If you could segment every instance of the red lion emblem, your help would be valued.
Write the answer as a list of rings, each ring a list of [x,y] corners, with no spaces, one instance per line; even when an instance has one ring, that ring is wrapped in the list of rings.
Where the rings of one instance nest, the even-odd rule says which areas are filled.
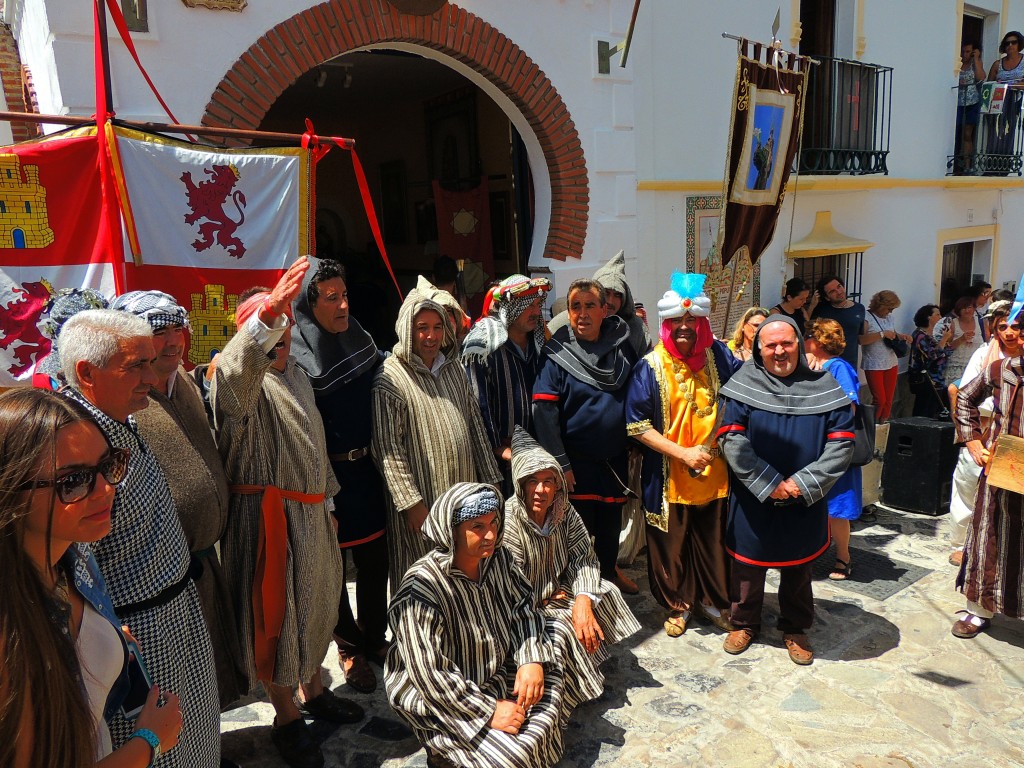
[[[19,378],[30,370],[35,360],[40,360],[50,353],[51,342],[39,329],[38,324],[45,307],[53,292],[51,287],[47,281],[24,283],[21,287],[15,286],[11,289],[16,297],[0,314],[0,349],[9,353],[14,362],[7,370],[14,378]],[[16,346],[12,346],[15,340],[21,342]]]
[[[231,191],[239,178],[239,173],[235,165],[215,165],[203,171],[211,178],[195,184],[190,171],[183,172],[180,179],[185,185],[190,212],[183,217],[190,226],[203,219],[207,220],[199,226],[199,237],[191,244],[197,252],[209,249],[215,242],[224,248],[230,256],[239,259],[247,252],[244,244],[234,233],[244,222],[245,194],[240,190]],[[240,217],[237,222],[230,218],[224,208],[229,199],[234,203]]]

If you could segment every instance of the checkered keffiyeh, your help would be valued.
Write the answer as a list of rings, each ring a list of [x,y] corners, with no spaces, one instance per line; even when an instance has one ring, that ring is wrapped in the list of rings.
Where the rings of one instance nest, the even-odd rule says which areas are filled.
[[[456,526],[462,523],[496,511],[501,507],[502,501],[492,488],[484,487],[479,491],[463,499],[458,507],[452,513],[452,525]]]
[[[174,325],[180,325],[186,328],[190,328],[189,318],[186,310],[178,304],[174,297],[160,291],[133,291],[117,297],[110,305],[111,309],[126,311],[147,321],[154,330]]]

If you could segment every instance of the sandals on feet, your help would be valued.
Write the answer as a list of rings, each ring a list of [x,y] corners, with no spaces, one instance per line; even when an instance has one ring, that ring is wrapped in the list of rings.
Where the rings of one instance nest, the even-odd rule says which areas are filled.
[[[679,637],[685,633],[690,615],[689,610],[681,612],[673,611],[665,621],[663,625],[668,636],[675,638]]]
[[[836,564],[828,577],[830,580],[839,581],[843,581],[849,579],[852,575],[852,568],[849,562],[836,558]]]

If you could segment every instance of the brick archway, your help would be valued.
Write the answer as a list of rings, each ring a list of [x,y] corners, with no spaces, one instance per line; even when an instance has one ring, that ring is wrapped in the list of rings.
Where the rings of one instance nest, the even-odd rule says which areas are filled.
[[[450,3],[429,17],[404,14],[379,0],[331,0],[293,16],[267,32],[238,59],[215,90],[201,120],[204,125],[256,130],[274,101],[302,75],[327,60],[354,49],[373,44],[402,43],[433,49],[466,65],[496,85],[528,121],[540,145],[551,183],[551,211],[544,256],[557,259],[578,258],[582,254],[588,217],[589,191],[586,165],[580,139],[567,108],[551,82],[523,50],[494,27],[473,14]]]

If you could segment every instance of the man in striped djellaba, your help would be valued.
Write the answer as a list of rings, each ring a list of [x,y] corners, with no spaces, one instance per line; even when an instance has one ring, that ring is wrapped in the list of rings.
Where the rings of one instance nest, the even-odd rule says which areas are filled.
[[[565,634],[545,631],[545,617],[535,609],[532,589],[502,544],[504,517],[502,501],[495,485],[459,482],[443,494],[433,505],[423,525],[423,533],[435,548],[409,568],[389,607],[389,624],[395,640],[387,656],[385,683],[391,707],[410,725],[427,752],[429,766],[445,768],[537,768],[554,765],[562,755],[563,731],[575,706],[599,696],[603,688],[596,679],[566,665],[572,654]]]

